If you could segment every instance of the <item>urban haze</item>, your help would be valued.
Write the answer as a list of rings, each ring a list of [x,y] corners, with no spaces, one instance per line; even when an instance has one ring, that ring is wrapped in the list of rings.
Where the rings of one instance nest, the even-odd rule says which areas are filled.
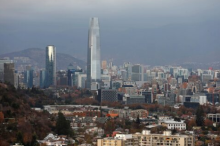
[[[0,0],[0,146],[163,146],[220,146],[220,35],[220,4],[219,0],[90,0],[40,0],[36,1],[26,0]]]
[[[182,0],[178,1],[174,0],[159,0],[155,1],[147,0],[104,0],[106,1],[98,0],[67,0],[64,2],[60,0],[34,1],[18,0],[14,1],[0,0],[0,53],[2,54],[22,50],[29,48],[45,48],[45,46],[52,44],[56,46],[58,53],[62,52],[68,54],[86,61],[88,26],[88,19],[91,17],[98,17],[100,25],[101,57],[108,60],[113,59],[114,64],[120,64],[125,61],[131,61],[135,63],[140,63],[154,65],[159,65],[188,62],[200,62],[205,63],[219,61],[220,43],[219,39],[220,35],[220,9],[219,11],[220,3],[218,0],[205,1],[207,0],[194,0],[188,1]]]

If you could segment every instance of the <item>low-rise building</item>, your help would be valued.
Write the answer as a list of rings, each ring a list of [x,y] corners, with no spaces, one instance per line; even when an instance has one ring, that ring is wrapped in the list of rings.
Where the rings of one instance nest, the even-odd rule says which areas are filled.
[[[138,115],[140,119],[141,118],[146,118],[148,115],[149,114],[147,110],[143,109],[134,110],[127,108],[123,108],[125,109],[113,109],[109,110],[109,114],[118,114],[119,118],[126,118],[128,117],[133,118],[137,118]]]
[[[123,99],[123,101],[124,101],[126,105],[133,104],[141,104],[145,103],[145,96],[141,95],[127,95],[129,96],[125,96]]]
[[[110,146],[108,145],[115,146],[153,146],[164,145],[169,146],[173,145],[178,146],[194,146],[195,140],[194,135],[183,135],[177,134],[173,135],[171,131],[164,131],[163,134],[151,134],[149,130],[143,130],[142,133],[130,134],[116,134],[116,135],[113,139],[113,137],[102,138],[104,139],[98,139],[97,146]]]
[[[103,136],[104,134],[104,129],[96,127],[92,127],[94,128],[85,129],[87,130],[85,132],[88,134],[92,134],[90,135],[97,134],[97,136]]]
[[[48,134],[43,140],[38,140],[38,143],[43,146],[43,145],[50,146],[66,146],[68,142],[67,138],[65,137],[67,136],[60,136],[54,135],[52,133]],[[75,143],[75,141],[72,142]]]
[[[102,139],[98,139],[97,144],[97,146],[133,146],[138,144],[139,143],[132,138],[132,134],[115,134],[117,135],[113,138],[114,137],[109,137]]]
[[[163,120],[168,120],[172,118],[168,116],[158,116],[158,119],[162,121]]]
[[[72,117],[72,120],[68,119],[71,121],[71,127],[74,128],[75,126],[75,128],[79,127],[77,128],[84,127],[91,127],[96,126],[96,123],[102,123],[102,124],[106,122],[108,119],[107,117]]]
[[[171,97],[169,97],[160,96],[156,98],[158,99],[157,100],[158,104],[162,105],[166,106],[164,105],[173,106],[174,105],[176,101],[175,100],[175,96]]]
[[[186,123],[185,125],[184,121],[180,121],[168,120],[163,120],[165,121],[161,121],[161,125],[166,127],[170,130],[176,129],[181,130],[186,130]]]
[[[194,145],[195,140],[194,135],[172,135],[171,131],[164,131],[163,134],[151,134],[149,130],[143,130],[142,133],[133,134],[132,137],[135,140],[133,141],[138,141],[138,145],[147,146],[153,146],[164,145],[168,146],[172,145],[179,146],[194,146]]]
[[[97,146],[110,146],[108,145],[115,146],[124,146],[123,140],[121,139],[117,139],[110,137],[109,137],[102,139],[98,139],[97,142]]]
[[[130,113],[130,117],[135,118],[137,118],[139,115],[139,118],[147,118],[148,116],[148,111],[143,109],[140,109],[136,110],[132,110]]]
[[[210,114],[207,114],[208,119],[209,119],[214,122],[219,123],[220,121],[220,113],[213,114],[209,113]]]

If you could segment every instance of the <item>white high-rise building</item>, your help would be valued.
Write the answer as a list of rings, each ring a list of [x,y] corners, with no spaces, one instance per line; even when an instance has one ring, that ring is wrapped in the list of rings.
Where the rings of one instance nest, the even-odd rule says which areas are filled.
[[[91,89],[91,88],[95,89],[96,87],[98,88],[100,87],[99,83],[101,80],[101,69],[100,52],[100,42],[99,25],[98,18],[95,17],[90,19],[89,33],[88,36],[88,47],[87,64],[87,88]]]

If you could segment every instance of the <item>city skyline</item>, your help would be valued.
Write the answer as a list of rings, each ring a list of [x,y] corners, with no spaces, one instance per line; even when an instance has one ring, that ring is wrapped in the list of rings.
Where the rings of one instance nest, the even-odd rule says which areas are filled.
[[[214,0],[109,0],[40,0],[36,1],[18,0],[11,1],[5,0],[0,0],[0,146],[58,145],[67,146],[129,146],[133,145],[137,146],[148,145],[209,146],[220,145],[220,40],[220,8],[220,0]]]
[[[219,38],[219,27],[220,21],[218,16],[220,3],[216,0],[210,1],[199,1],[194,0],[189,2],[168,0],[166,1],[136,1],[132,0],[128,2],[123,0],[119,1],[108,1],[103,2],[98,0],[93,3],[86,1],[70,1],[64,2],[59,0],[55,2],[49,1],[41,5],[35,2],[28,2],[20,0],[13,3],[2,0],[0,8],[0,28],[2,28],[0,32],[0,44],[1,54],[9,52],[17,51],[29,48],[43,48],[48,44],[54,44],[57,48],[57,52],[66,53],[86,61],[87,35],[87,20],[92,16],[98,16],[102,27],[101,35],[102,53],[102,59],[108,60],[113,58],[116,63],[121,63],[132,59],[134,63],[138,63],[155,65],[160,64],[170,64],[174,62],[184,62],[196,60],[199,62],[213,61],[218,60],[220,42],[215,38]],[[60,8],[63,11],[55,11]],[[104,11],[108,9],[111,11]],[[209,58],[208,60],[203,58]]]

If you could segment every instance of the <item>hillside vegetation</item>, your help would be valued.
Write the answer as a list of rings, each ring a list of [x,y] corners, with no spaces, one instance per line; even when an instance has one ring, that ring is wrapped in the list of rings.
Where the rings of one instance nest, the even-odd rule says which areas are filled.
[[[36,111],[31,109],[30,105],[37,105],[41,106],[42,102],[50,104],[53,102],[48,100],[46,96],[40,91],[34,88],[30,90],[23,90],[19,89],[17,90],[12,86],[10,84],[6,84],[0,83],[0,146],[14,144],[12,143],[18,142],[22,143],[26,145],[36,145],[36,139],[42,139],[50,132],[54,129],[54,119],[49,113],[45,111],[41,112]]]

